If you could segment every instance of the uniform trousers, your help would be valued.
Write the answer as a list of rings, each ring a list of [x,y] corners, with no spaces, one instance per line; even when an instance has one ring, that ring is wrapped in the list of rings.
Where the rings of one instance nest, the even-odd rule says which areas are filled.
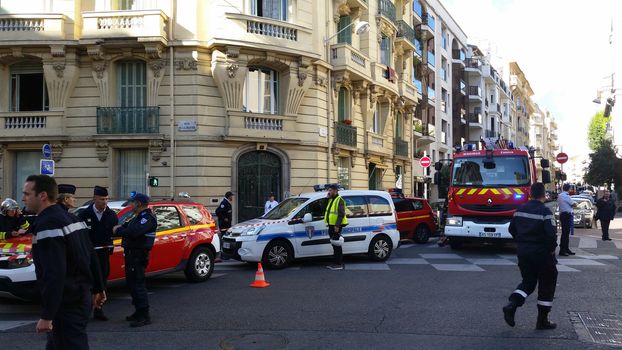
[[[80,296],[76,300],[71,303],[62,303],[52,323],[52,331],[47,334],[47,339],[46,350],[63,350],[67,349],[76,350],[88,350],[89,346],[86,329],[91,310],[92,301],[91,297],[91,293],[87,285],[85,286]]]
[[[518,255],[518,263],[522,278],[522,280],[510,297],[510,301],[514,301],[518,306],[522,306],[529,295],[538,287],[538,306],[546,310],[550,310],[554,297],[556,286],[558,272],[556,267],[557,261],[555,257],[552,253],[535,253],[537,254]]]
[[[143,249],[125,249],[125,266],[126,282],[132,298],[132,303],[135,307],[137,311],[146,311],[149,307],[148,294],[146,286],[145,270],[148,264],[149,254],[149,250]]]
[[[340,265],[344,264],[343,263],[343,255],[342,246],[337,246],[333,244],[331,244],[333,248],[334,257],[335,261],[335,264]],[[335,226],[333,225],[328,225],[328,230],[329,236],[331,240],[338,240],[342,234],[335,232]]]

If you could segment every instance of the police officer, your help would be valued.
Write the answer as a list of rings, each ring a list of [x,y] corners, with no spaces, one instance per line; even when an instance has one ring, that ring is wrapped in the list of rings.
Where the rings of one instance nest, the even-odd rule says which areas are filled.
[[[20,211],[18,203],[14,200],[10,198],[6,198],[0,205],[1,210],[0,221],[0,240],[4,240],[25,234],[30,225],[29,223]]]
[[[110,256],[113,252],[112,231],[113,227],[118,224],[118,219],[116,213],[107,206],[109,198],[107,189],[105,187],[95,186],[93,194],[93,203],[83,210],[78,214],[79,218],[84,221],[89,228],[90,234],[90,238],[95,250],[95,255],[99,264],[100,270],[101,280],[103,284],[103,288],[105,291],[110,268]],[[102,307],[95,307],[93,314],[95,319],[107,322],[108,318],[104,313]]]
[[[569,237],[573,223],[573,208],[578,205],[573,201],[568,192],[571,188],[570,184],[567,183],[562,186],[563,192],[558,197],[559,217],[562,231],[561,233],[559,255],[562,256],[574,255],[576,254],[569,249]]]
[[[507,324],[514,328],[515,324],[514,316],[517,308],[523,305],[528,295],[532,293],[538,284],[538,314],[536,329],[543,330],[556,328],[556,324],[549,321],[548,316],[551,309],[555,291],[558,272],[556,266],[555,250],[557,245],[556,227],[553,214],[544,204],[545,198],[545,186],[541,183],[536,183],[531,186],[531,200],[522,206],[515,212],[509,227],[509,231],[514,238],[517,246],[518,264],[522,277],[522,281],[510,296],[508,304],[503,307],[504,318]]]
[[[126,282],[130,291],[135,311],[132,315],[126,317],[126,320],[131,322],[130,327],[139,327],[151,324],[148,297],[145,281],[145,270],[148,265],[149,253],[153,246],[157,227],[157,219],[148,207],[150,199],[146,194],[136,193],[129,201],[132,203],[134,216],[131,220],[121,225],[118,225],[113,228],[113,236],[122,237],[122,245],[124,249]]]
[[[226,232],[232,225],[232,203],[234,195],[231,191],[226,192],[224,197],[216,211],[216,214],[218,218],[218,224],[220,232],[220,237],[222,241],[222,237]]]
[[[66,184],[58,184],[58,196],[57,203],[61,206],[67,211],[72,208],[76,207],[75,197],[76,189],[76,185]]]
[[[341,270],[344,268],[343,263],[343,259],[342,246],[345,239],[341,236],[342,228],[348,224],[345,214],[345,202],[342,197],[339,196],[338,190],[339,188],[337,184],[330,184],[328,187],[328,191],[327,198],[329,198],[328,204],[325,211],[324,220],[328,226],[328,231],[334,254],[334,264],[326,267],[332,270]]]
[[[35,331],[48,333],[47,349],[89,349],[86,328],[91,309],[91,301],[92,275],[90,269],[91,246],[85,224],[55,204],[58,189],[54,178],[44,175],[32,175],[27,178],[23,188],[23,200],[29,212],[37,213],[37,218],[29,230],[33,233],[32,251],[36,274],[41,293],[41,315]],[[95,304],[104,303],[101,299],[95,298]]]

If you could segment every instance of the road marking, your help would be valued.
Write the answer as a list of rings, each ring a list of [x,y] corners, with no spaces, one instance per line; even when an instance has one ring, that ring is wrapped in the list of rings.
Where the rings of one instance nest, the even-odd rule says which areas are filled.
[[[429,264],[425,259],[419,258],[394,258],[387,261],[388,264],[403,265],[425,265]]]
[[[37,321],[31,320],[27,321],[0,321],[0,331],[6,331],[11,329],[20,327],[31,324],[33,324]]]
[[[619,257],[610,255],[577,255],[577,257],[580,257],[585,259],[598,260],[619,260]]]
[[[449,271],[470,272],[481,272],[485,271],[485,270],[476,265],[470,264],[432,264],[432,266],[436,269],[440,271]]]
[[[580,270],[575,269],[568,266],[562,265],[557,265],[557,270],[560,272],[580,272]]]
[[[362,263],[358,264],[346,264],[345,267],[346,270],[390,270],[390,268],[387,264],[373,263]]]
[[[503,259],[474,259],[466,258],[468,259],[465,259],[473,264],[480,265],[485,265],[510,266],[514,266],[517,264],[514,262],[509,260]]]
[[[621,249],[622,249],[622,241],[618,240],[613,240],[612,242],[615,244],[616,248]]]
[[[597,242],[596,240],[591,238],[581,237],[579,243],[578,248],[583,249],[587,248],[592,249],[597,248]]]
[[[401,249],[405,249],[410,248],[415,246],[415,244],[410,243],[408,244],[402,244],[398,247]]]
[[[600,262],[588,259],[567,258],[565,259],[558,259],[558,267],[559,265],[572,266],[602,266],[606,265]]]
[[[456,254],[448,253],[440,253],[438,254],[419,254],[422,258],[427,259],[463,259],[465,258]]]

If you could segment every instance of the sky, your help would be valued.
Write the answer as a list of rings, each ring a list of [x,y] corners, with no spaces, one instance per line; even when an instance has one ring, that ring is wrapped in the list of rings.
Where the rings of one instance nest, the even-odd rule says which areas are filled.
[[[490,50],[494,66],[502,68],[494,63],[517,61],[529,81],[534,93],[533,99],[542,108],[548,110],[558,123],[558,141],[564,152],[571,156],[590,153],[587,143],[587,130],[589,122],[594,113],[603,108],[591,101],[596,97],[597,90],[611,84],[610,75],[616,68],[618,72],[615,84],[622,94],[622,62],[613,64],[622,60],[622,51],[611,48],[622,48],[622,0],[592,0],[586,3],[573,0],[440,0],[467,36],[469,44],[477,44],[483,52]],[[614,109],[613,117],[620,126],[616,128],[622,136],[622,95],[618,107]],[[613,45],[609,44],[612,21],[614,29]],[[507,69],[507,64],[503,70],[505,76]]]

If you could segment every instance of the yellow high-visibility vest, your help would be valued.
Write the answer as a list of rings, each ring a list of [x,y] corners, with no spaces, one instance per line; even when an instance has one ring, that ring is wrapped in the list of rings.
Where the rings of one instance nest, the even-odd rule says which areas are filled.
[[[339,202],[344,200],[341,196],[337,196],[329,202],[326,209],[324,217],[324,221],[329,225],[337,225],[338,212]],[[341,225],[347,225],[348,223],[346,216],[344,215]],[[345,201],[344,204],[345,207]]]

